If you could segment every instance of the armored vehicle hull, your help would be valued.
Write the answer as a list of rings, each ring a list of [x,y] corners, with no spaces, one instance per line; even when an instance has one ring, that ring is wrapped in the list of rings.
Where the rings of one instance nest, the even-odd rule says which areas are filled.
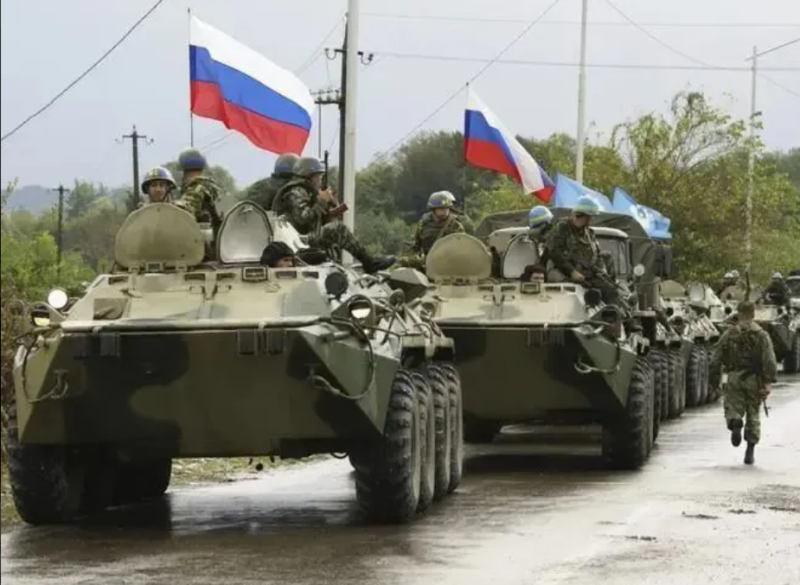
[[[800,369],[800,299],[791,299],[789,307],[764,304],[756,304],[756,311],[755,320],[770,336],[777,361],[783,364],[784,373],[797,373]]]
[[[654,393],[652,368],[646,355],[648,344],[646,337],[622,333],[619,311],[594,300],[594,294],[572,283],[522,282],[519,277],[532,252],[531,243],[524,239],[512,239],[503,259],[504,279],[491,279],[491,253],[479,240],[465,234],[454,234],[436,241],[426,260],[426,271],[437,287],[425,303],[446,335],[455,341],[457,362],[463,385],[465,435],[468,440],[489,441],[507,423],[558,423],[575,424],[600,423],[603,427],[603,452],[611,465],[635,469],[647,459],[653,444]]]
[[[217,236],[217,263],[203,264],[204,239],[189,213],[167,204],[150,205],[131,214],[117,237],[115,272],[99,276],[67,312],[42,302],[33,309],[33,327],[14,359],[16,400],[12,410],[8,449],[12,494],[22,518],[32,524],[63,522],[105,507],[160,496],[168,487],[172,459],[187,457],[275,456],[297,458],[319,453],[346,453],[356,469],[356,496],[366,517],[381,522],[406,521],[458,487],[463,462],[460,378],[453,365],[453,344],[432,321],[409,305],[415,290],[425,291],[425,276],[410,270],[389,278],[362,276],[339,264],[271,268],[258,263],[263,249],[285,226],[248,201],[231,208]]]

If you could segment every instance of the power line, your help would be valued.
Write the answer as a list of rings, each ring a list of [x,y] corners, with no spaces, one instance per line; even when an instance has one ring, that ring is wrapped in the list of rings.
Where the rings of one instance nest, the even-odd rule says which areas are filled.
[[[579,63],[573,62],[534,60],[496,59],[486,58],[399,52],[375,52],[379,56],[385,58],[443,61],[491,63],[505,65],[539,66],[550,67],[578,67]],[[586,68],[613,69],[668,70],[695,70],[706,71],[710,70],[740,72],[751,72],[750,67],[734,66],[700,65],[667,65],[661,64],[587,63]],[[800,71],[800,67],[772,67],[770,68],[759,68],[760,70],[776,72],[793,72]]]
[[[532,21],[504,48],[493,59],[488,62],[464,84],[450,95],[435,109],[388,149],[382,152],[376,159],[376,161],[384,160],[391,153],[410,136],[441,111],[445,107],[468,85],[474,81],[488,69],[492,64],[498,60],[508,51],[551,11],[561,0],[555,0],[545,8],[536,19]]]
[[[24,120],[12,130],[1,137],[0,142],[4,141],[22,128],[28,123],[43,113],[48,109],[59,99],[103,62],[106,58],[130,36],[138,26],[148,18],[165,0],[158,0],[140,19],[135,22],[121,38],[84,72],[42,107]]]
[[[295,72],[296,75],[300,75],[323,54],[320,51],[329,38],[339,27],[345,19],[345,14],[343,13],[333,26],[312,51],[308,58],[303,63]]]
[[[437,15],[423,15],[396,13],[361,12],[361,16],[392,19],[477,22],[488,23],[517,24],[530,22],[529,20],[518,18],[492,18]],[[760,23],[705,22],[646,22],[639,25],[660,28],[789,28],[800,27],[800,22],[794,23],[774,23],[770,22]],[[595,27],[622,27],[631,26],[631,22],[607,21],[594,21],[586,24]],[[541,25],[572,26],[579,26],[581,21],[557,20],[549,20],[538,23]]]
[[[772,78],[761,73],[757,73],[758,76],[777,87],[796,97],[800,98],[800,92],[797,91],[779,82]]]

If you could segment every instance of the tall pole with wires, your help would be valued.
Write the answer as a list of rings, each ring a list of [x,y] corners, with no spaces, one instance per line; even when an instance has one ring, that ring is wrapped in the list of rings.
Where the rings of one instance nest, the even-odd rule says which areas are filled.
[[[348,6],[346,32],[345,62],[350,65],[346,70],[346,76],[344,80],[344,141],[342,145],[344,152],[343,164],[339,172],[344,175],[341,180],[343,202],[347,205],[348,210],[343,219],[345,226],[352,231],[354,227],[355,205],[355,191],[357,103],[358,81],[358,64],[359,54],[358,50],[359,28],[359,0],[348,0]]]
[[[140,199],[139,172],[139,140],[143,140],[147,144],[152,144],[153,140],[142,134],[138,133],[134,124],[131,134],[123,135],[122,140],[130,139],[132,143],[133,184],[132,193],[132,199],[131,203],[132,209],[136,209],[139,205]]]
[[[576,179],[578,183],[583,183],[584,146],[585,138],[585,119],[586,51],[587,29],[588,0],[582,0],[581,33],[578,96],[577,131],[576,170]]]
[[[57,214],[57,282],[60,283],[62,263],[63,243],[63,226],[64,204],[64,194],[71,191],[60,184],[58,188],[51,190],[59,192]]]

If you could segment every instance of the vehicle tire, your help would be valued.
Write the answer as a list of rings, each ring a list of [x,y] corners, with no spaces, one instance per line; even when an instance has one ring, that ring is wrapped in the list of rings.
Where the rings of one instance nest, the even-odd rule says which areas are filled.
[[[641,356],[636,359],[629,384],[628,401],[623,415],[603,427],[603,454],[611,467],[619,469],[636,469],[647,459],[652,445],[652,411],[654,387],[653,372],[649,359]]]
[[[680,348],[671,347],[668,351],[670,366],[670,379],[668,409],[667,415],[669,419],[675,419],[681,417],[684,411],[684,403],[686,392],[686,380],[685,371],[686,369]]]
[[[686,368],[686,407],[697,407],[700,403],[702,377],[701,373],[703,364],[703,348],[698,345],[693,345]]]
[[[172,461],[169,457],[151,460],[124,462],[118,462],[115,468],[113,484],[113,503],[117,505],[137,503],[160,498],[167,490],[171,481]]]
[[[664,417],[664,413],[668,407],[669,381],[669,365],[668,356],[666,352],[663,348],[657,347],[651,350],[648,355],[653,373],[654,387],[653,400],[653,439],[657,439],[660,428],[660,424]]]
[[[436,418],[434,397],[429,382],[429,378],[426,370],[412,371],[419,405],[421,452],[422,458],[420,482],[420,488],[417,511],[425,512],[434,500],[436,472]]]
[[[794,334],[789,352],[784,356],[783,365],[784,373],[788,374],[792,374],[800,372],[800,330],[794,332]]]
[[[710,355],[708,346],[703,345],[701,348],[701,355],[700,378],[701,382],[700,385],[700,393],[699,404],[703,405],[708,403],[710,398],[709,393],[709,369],[711,356]]]
[[[603,427],[603,456],[612,468],[631,470],[640,468],[648,458],[650,445],[652,441],[652,411],[649,405],[652,404],[654,387],[653,380],[653,371],[647,358],[641,356],[636,359],[629,384],[627,403],[624,415]]]
[[[451,448],[449,493],[455,491],[460,484],[463,475],[464,457],[464,434],[461,381],[457,370],[452,363],[448,363],[441,366],[447,380],[449,397],[450,440]]]
[[[502,424],[492,421],[471,421],[463,423],[464,431],[464,438],[465,442],[475,444],[481,444],[492,443],[502,427]]]
[[[428,367],[428,381],[433,395],[435,415],[435,477],[434,500],[439,501],[448,494],[451,482],[451,465],[453,446],[453,433],[451,427],[449,386],[446,372],[441,364],[434,364]]]
[[[11,493],[17,512],[24,522],[34,525],[43,525],[70,522],[81,514],[86,478],[86,466],[78,450],[58,445],[22,444],[18,438],[18,425],[16,411],[16,406],[13,402],[7,410],[8,418],[6,441],[7,463]]]
[[[406,523],[415,516],[419,502],[423,453],[419,401],[411,371],[402,367],[396,373],[391,390],[383,435],[377,442],[362,446],[354,452],[356,495],[360,510],[370,521],[385,523]]]

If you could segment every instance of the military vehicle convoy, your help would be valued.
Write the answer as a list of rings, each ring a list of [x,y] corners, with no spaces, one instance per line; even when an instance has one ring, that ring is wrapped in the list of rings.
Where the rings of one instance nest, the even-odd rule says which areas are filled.
[[[773,344],[776,360],[783,363],[783,369],[784,373],[792,374],[800,371],[800,298],[791,298],[789,307],[769,304],[757,303],[755,313],[755,321],[768,332]]]
[[[453,366],[454,344],[417,305],[428,284],[423,274],[407,268],[385,277],[364,276],[335,263],[272,269],[259,264],[261,253],[272,237],[303,243],[286,223],[246,201],[228,211],[215,240],[215,261],[205,261],[207,240],[190,214],[170,204],[150,204],[130,214],[116,237],[114,269],[97,277],[67,310],[64,291],[57,290],[31,309],[31,328],[14,358],[15,401],[11,408],[7,448],[12,496],[20,516],[30,524],[64,523],[105,507],[158,497],[168,489],[173,458],[277,455],[294,459],[317,453],[348,453],[355,470],[356,498],[366,517],[375,522],[405,522],[458,487],[462,472],[462,400],[459,374]],[[646,392],[642,369],[638,393]],[[631,357],[620,360],[630,370]]]
[[[422,303],[447,336],[455,341],[458,368],[462,376],[465,438],[475,441],[489,441],[507,423],[599,423],[603,427],[602,453],[612,468],[637,469],[647,460],[654,443],[654,387],[652,366],[647,354],[651,342],[642,332],[625,330],[623,314],[617,307],[603,304],[599,292],[568,282],[521,281],[525,266],[537,261],[536,246],[522,234],[505,234],[510,240],[502,255],[501,274],[493,275],[491,249],[475,237],[456,233],[437,240],[426,258],[426,274],[436,287]],[[639,316],[653,330],[655,313],[645,311]],[[491,245],[496,248],[499,240],[497,236]]]

